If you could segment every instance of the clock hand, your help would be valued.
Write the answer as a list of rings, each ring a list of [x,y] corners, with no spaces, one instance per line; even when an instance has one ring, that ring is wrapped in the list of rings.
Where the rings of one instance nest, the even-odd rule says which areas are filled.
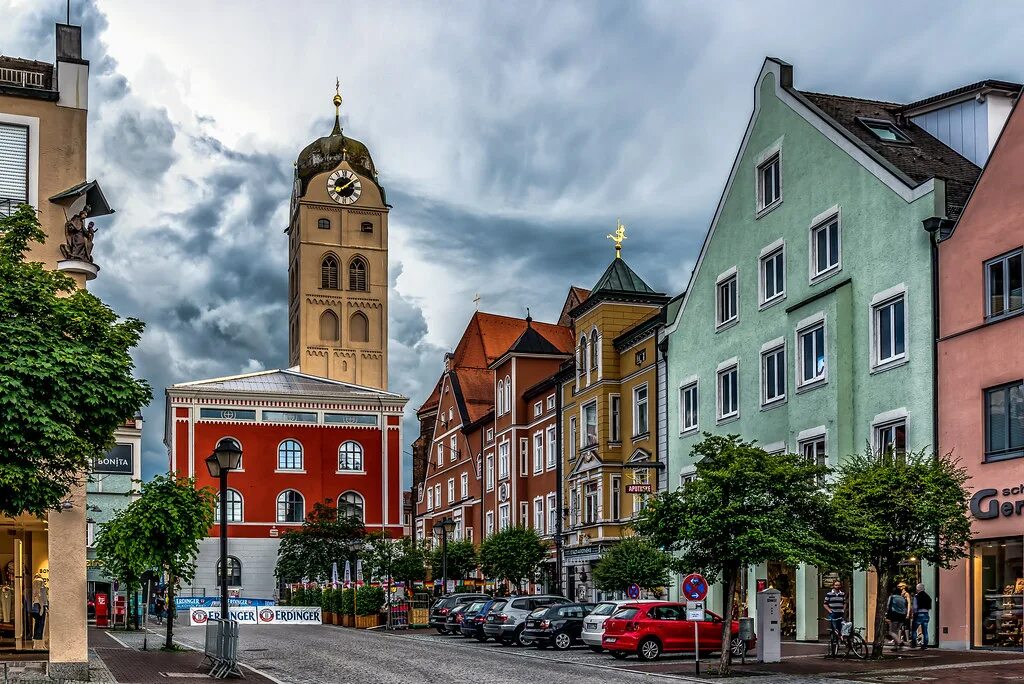
[[[347,183],[336,189],[336,191],[340,191],[345,189],[352,185],[357,179],[355,178],[351,178]]]

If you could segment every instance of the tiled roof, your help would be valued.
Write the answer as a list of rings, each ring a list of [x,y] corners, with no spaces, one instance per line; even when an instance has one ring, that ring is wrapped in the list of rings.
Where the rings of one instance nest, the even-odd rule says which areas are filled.
[[[904,179],[910,186],[916,186],[932,178],[941,178],[946,180],[947,216],[958,216],[980,173],[980,168],[953,150],[902,115],[904,105],[849,97],[800,91],[799,94],[851,139]],[[910,142],[883,141],[862,123],[861,119],[874,119],[886,121],[898,127]]]
[[[424,402],[417,410],[417,414],[428,412],[432,410],[436,410],[439,404],[440,400],[441,380],[439,379],[435,384],[432,392]]]
[[[493,375],[491,370],[471,368],[456,368],[455,372],[461,397],[464,407],[466,420],[470,423],[477,421],[484,416],[492,409],[494,398],[494,385]]]
[[[301,373],[290,369],[266,371],[176,384],[171,386],[170,390],[191,390],[206,393],[232,392],[266,394],[334,395],[358,395],[400,398],[400,395],[372,388]]]
[[[523,319],[476,311],[454,352],[452,361],[453,367],[486,368],[497,359],[509,350],[526,328],[526,321]],[[533,326],[550,342],[560,350],[567,351],[573,348],[572,332],[565,327],[546,323],[533,322]]]
[[[907,104],[901,108],[905,111],[914,110],[935,103],[963,96],[976,91],[991,91],[995,90],[1019,93],[1022,89],[1022,84],[994,79],[987,79],[978,82],[963,86]]]
[[[655,294],[654,290],[649,286],[620,258],[614,258],[591,291],[592,294],[602,291],[624,292],[642,294]]]
[[[509,351],[513,353],[530,354],[551,354],[560,355],[566,353],[558,348],[538,332],[532,325],[528,325],[518,339],[514,342]]]

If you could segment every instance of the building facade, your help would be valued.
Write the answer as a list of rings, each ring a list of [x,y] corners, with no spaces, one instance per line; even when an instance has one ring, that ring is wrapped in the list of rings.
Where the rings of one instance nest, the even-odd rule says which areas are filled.
[[[301,151],[297,159],[288,231],[289,267],[289,362],[304,373],[387,390],[388,300],[388,205],[383,187],[379,184],[375,165],[365,144],[343,134],[338,111],[342,97],[335,95],[336,118],[332,133],[313,142]]]
[[[56,24],[56,58],[54,64],[0,56],[0,214],[8,215],[24,202],[35,208],[47,241],[34,245],[29,257],[48,268],[63,271],[81,288],[100,271],[92,256],[94,219],[112,212],[97,183],[86,178],[89,61],[83,59],[81,26]],[[0,610],[0,643],[0,649],[48,651],[48,671],[53,677],[88,678],[86,575],[86,478],[83,472],[82,484],[73,488],[61,511],[52,511],[45,520],[26,515],[0,520]],[[40,603],[42,620],[31,620],[25,603]]]
[[[230,472],[228,501],[229,591],[252,598],[273,598],[277,588],[274,572],[280,538],[288,531],[298,529],[315,503],[327,503],[338,508],[339,514],[360,517],[369,533],[382,531],[395,538],[402,536],[401,418],[407,399],[392,393],[305,374],[289,369],[177,384],[166,390],[165,442],[170,456],[169,468],[181,476],[196,477],[196,487],[211,487],[219,492],[219,482],[209,475],[204,461],[221,438],[233,437],[243,446],[242,469]],[[183,595],[217,595],[218,584],[220,519],[201,543],[193,586],[183,588]]]
[[[1019,342],[1024,334],[1024,126],[1024,108],[1017,104],[956,227],[948,223],[934,225],[939,241],[938,438],[940,453],[951,453],[969,473],[974,537],[967,559],[940,573],[941,605],[936,617],[946,647],[1024,650],[1024,416],[1024,355]]]
[[[831,468],[862,449],[934,449],[934,327],[932,243],[924,221],[958,216],[980,169],[909,119],[902,105],[796,90],[790,65],[768,58],[756,81],[753,113],[678,312],[665,329],[668,396],[665,431],[672,488],[693,476],[695,466],[691,451],[704,432],[741,435],[772,451],[790,451]],[[854,623],[868,626],[874,583],[862,572],[768,563],[749,568],[740,606],[761,579],[783,592],[783,634],[803,641],[819,638],[822,595],[833,578],[841,576],[851,589]],[[908,581],[921,580],[934,595],[936,572],[909,561],[903,572]],[[712,605],[722,605],[718,587],[711,594]]]

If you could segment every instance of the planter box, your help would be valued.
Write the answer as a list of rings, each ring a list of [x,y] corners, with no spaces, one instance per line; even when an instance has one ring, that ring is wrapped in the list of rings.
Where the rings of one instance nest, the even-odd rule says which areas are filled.
[[[361,629],[366,629],[378,626],[379,624],[379,615],[375,614],[374,615],[358,616],[355,617],[355,627]]]
[[[354,619],[352,615],[343,615],[341,623],[343,627],[354,627]]]
[[[326,611],[322,611],[322,624],[334,624],[334,613]]]

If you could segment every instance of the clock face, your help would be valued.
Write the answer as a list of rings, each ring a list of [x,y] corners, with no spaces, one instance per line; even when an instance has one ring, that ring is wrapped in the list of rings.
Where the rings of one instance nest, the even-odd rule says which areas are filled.
[[[358,199],[361,193],[361,183],[357,175],[350,171],[346,170],[338,170],[331,174],[328,180],[327,188],[328,192],[332,199],[340,204],[352,204]]]

